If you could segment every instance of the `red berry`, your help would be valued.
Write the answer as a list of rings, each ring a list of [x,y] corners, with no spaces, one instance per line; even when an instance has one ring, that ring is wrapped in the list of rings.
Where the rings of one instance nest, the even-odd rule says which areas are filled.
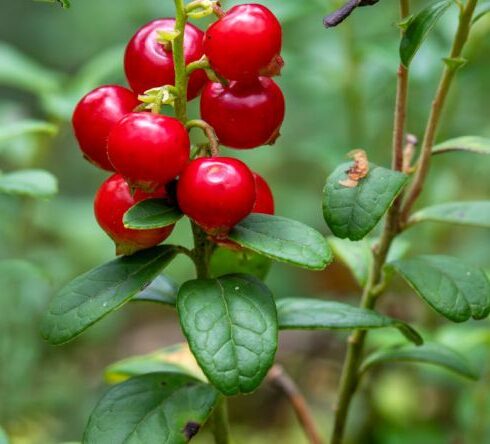
[[[257,4],[246,4],[233,7],[221,18],[209,27],[205,35],[204,44],[204,51],[213,69],[228,80],[239,80],[252,79],[262,75],[268,76],[278,74],[284,64],[280,55],[282,43],[282,32],[280,23],[271,11],[264,6]]]
[[[274,214],[274,198],[271,190],[269,186],[262,176],[256,173],[253,173],[255,181],[256,191],[256,199],[254,207],[251,213],[260,213],[272,215]]]
[[[109,158],[115,169],[119,173],[133,186],[139,187],[146,191],[151,191],[169,182],[180,174],[188,160],[190,152],[190,143],[188,134],[182,123],[175,118],[144,112],[129,114],[115,125],[109,137],[108,148]]]
[[[76,107],[72,119],[75,135],[79,143],[81,149],[87,159],[97,166],[106,170],[113,171],[114,169],[109,160],[107,154],[107,140],[112,127],[123,117],[134,109],[139,103],[135,94],[131,91],[121,86],[114,85],[100,87],[94,90],[83,97]]]
[[[173,31],[175,26],[175,20],[170,18],[153,20],[139,29],[130,41],[126,49],[124,62],[126,75],[131,88],[138,94],[142,94],[149,89],[165,85],[175,85],[175,80],[172,48],[167,48],[158,41],[159,36],[157,31]],[[203,57],[203,32],[192,24],[187,24],[185,28],[184,43],[184,50],[186,65]],[[196,98],[206,80],[206,73],[202,70],[198,70],[191,75],[188,87],[188,100]]]
[[[149,198],[158,197],[165,198],[166,194],[162,188],[158,193],[148,194],[138,191],[132,197],[128,185],[122,176],[114,174],[103,183],[97,192],[94,203],[94,210],[96,219],[101,228],[115,241],[117,254],[131,254],[137,251],[157,245],[164,241],[171,233],[174,226],[148,230],[135,230],[125,228],[123,224],[123,217],[126,211],[138,202]]]
[[[255,183],[253,175],[249,168],[241,161],[233,158],[221,157],[201,158],[191,161],[181,174],[177,189],[177,196],[179,205],[183,212],[209,233],[215,235],[223,234],[245,217],[251,212],[255,202]]]
[[[251,82],[243,82],[233,81],[227,86],[217,83],[208,82],[203,91],[201,99],[201,117],[213,127],[221,143],[226,146],[243,149],[254,148],[262,145],[274,143],[279,135],[279,131],[284,118],[285,108],[284,96],[276,83],[271,78],[261,77]]]

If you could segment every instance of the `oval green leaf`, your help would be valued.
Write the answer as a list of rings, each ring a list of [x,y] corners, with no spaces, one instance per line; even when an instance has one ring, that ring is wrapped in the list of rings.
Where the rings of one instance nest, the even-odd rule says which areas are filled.
[[[375,352],[367,357],[361,366],[360,372],[366,371],[374,366],[390,362],[402,362],[423,363],[430,364],[445,368],[469,379],[476,380],[480,377],[478,374],[467,361],[466,358],[454,350],[442,344],[430,343],[426,343],[421,346],[415,347],[408,345],[393,347]]]
[[[400,56],[402,64],[407,68],[432,29],[445,12],[446,12],[453,2],[452,0],[441,0],[426,7],[413,17],[403,35],[400,45]]]
[[[378,223],[408,180],[405,174],[371,164],[368,175],[360,181],[356,187],[350,188],[339,183],[347,178],[347,172],[353,163],[349,162],[341,165],[328,177],[324,190],[323,201],[323,212],[325,220],[334,235],[342,239],[347,238],[354,241],[363,239]]]
[[[127,381],[112,387],[99,402],[90,417],[83,438],[83,444],[158,444],[165,443],[180,444],[187,443],[207,420],[218,400],[219,393],[211,386],[187,375],[175,373],[153,373],[132,378]]]
[[[296,221],[282,217],[263,214],[251,214],[234,227],[228,237],[242,246],[274,260],[286,262],[301,267],[320,270],[325,268],[332,261],[332,253],[324,237],[311,227]]]
[[[132,377],[149,373],[166,372],[181,373],[192,376],[201,380],[206,381],[205,377],[191,352],[187,343],[182,343],[171,346],[146,355],[134,356],[114,363],[107,367],[105,371],[105,379],[107,383],[112,384],[120,383]]]
[[[277,300],[277,308],[279,327],[281,329],[333,330],[370,329],[385,328],[389,327],[396,328],[410,341],[418,345],[423,343],[422,337],[409,325],[401,321],[381,314],[375,311],[356,307],[350,305],[337,302],[303,298],[286,298]]]
[[[126,228],[140,230],[144,230],[167,227],[174,224],[183,217],[183,213],[177,208],[168,205],[165,199],[148,199],[138,203],[129,209],[125,214],[123,218],[123,222]]]
[[[227,274],[238,273],[248,274],[256,277],[261,280],[265,279],[271,267],[271,260],[267,257],[261,255],[252,251],[244,249],[236,250],[225,247],[220,247],[214,250],[210,263],[210,273],[211,277],[219,277]]]
[[[141,291],[152,282],[171,261],[176,256],[176,249],[172,246],[165,245],[139,252],[131,256],[124,256],[102,265],[76,278],[67,285],[52,299],[42,323],[41,328],[42,336],[50,343],[56,345],[65,343],[75,338],[86,329],[111,312],[119,308],[127,302],[137,293]]]
[[[483,270],[468,265],[456,258],[447,256],[427,255],[396,261],[390,264],[407,282],[423,300],[439,313],[448,319],[455,322],[462,322],[473,318],[477,320],[486,318],[490,312],[490,282]]]
[[[490,201],[473,201],[471,202],[453,202],[429,207],[421,210],[412,215],[409,221],[410,225],[417,223],[428,221],[480,227],[486,228],[490,228]]]
[[[178,294],[177,307],[182,328],[192,351],[203,371],[211,383],[224,394],[229,396],[241,393],[250,393],[259,386],[273,363],[277,345],[278,330],[276,310],[272,294],[266,286],[254,277],[245,275],[228,275],[216,279],[194,280],[183,284]]]
[[[166,305],[175,306],[178,292],[178,285],[172,280],[166,276],[160,275],[151,282],[149,286],[132,298],[132,302],[154,302]]]
[[[0,175],[0,193],[38,198],[50,198],[58,192],[58,188],[57,179],[49,172],[42,170],[21,170],[7,174]]]
[[[472,153],[477,154],[490,155],[490,139],[482,137],[474,136],[464,136],[462,137],[456,138],[448,140],[433,147],[432,154],[435,155],[442,154],[448,152],[460,151]]]

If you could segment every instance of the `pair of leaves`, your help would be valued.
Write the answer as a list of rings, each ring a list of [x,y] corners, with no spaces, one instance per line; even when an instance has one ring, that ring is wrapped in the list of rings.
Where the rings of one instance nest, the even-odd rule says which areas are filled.
[[[121,257],[100,266],[76,278],[60,291],[51,301],[42,323],[41,330],[43,337],[52,344],[62,344],[73,339],[86,329],[111,312],[119,308],[150,284],[172,260],[177,253],[176,247],[164,245],[139,252],[131,256]]]
[[[49,172],[42,170],[21,170],[14,172],[0,175],[0,193],[21,196],[25,196],[37,198],[49,198],[56,194],[58,190],[57,179]]]
[[[484,271],[475,267],[466,264],[455,258],[447,256],[427,255],[396,261],[390,264],[407,282],[425,302],[448,319],[455,322],[462,322],[473,318],[477,320],[486,318],[490,313],[490,282]]]
[[[375,227],[409,179],[405,174],[381,167],[371,163],[367,176],[361,179],[356,187],[349,188],[340,183],[347,179],[347,172],[353,163],[343,163],[328,178],[324,189],[323,202],[323,212],[325,220],[334,235],[342,239],[347,238],[354,241],[362,239]]]
[[[476,381],[479,377],[478,373],[473,369],[464,356],[452,349],[441,344],[431,343],[426,343],[418,347],[415,347],[410,345],[398,346],[380,350],[375,352],[367,357],[361,365],[360,372],[362,373],[378,365],[390,362],[403,362],[424,363],[438,366],[454,372],[462,376]]]
[[[111,388],[99,402],[90,417],[83,439],[84,444],[96,443],[101,444],[127,443],[140,444],[155,444],[165,442],[179,444],[188,442],[206,421],[219,400],[219,392],[210,385],[182,373],[159,372],[137,376]]]
[[[241,246],[271,259],[290,263],[294,265],[311,269],[324,269],[332,260],[331,252],[326,241],[319,232],[299,222],[282,217],[263,214],[251,214],[234,227],[228,237]],[[176,223],[183,215],[177,208],[168,206],[164,199],[150,199],[139,203],[130,209],[124,216],[124,223],[127,228],[136,229],[150,229],[163,227]]]

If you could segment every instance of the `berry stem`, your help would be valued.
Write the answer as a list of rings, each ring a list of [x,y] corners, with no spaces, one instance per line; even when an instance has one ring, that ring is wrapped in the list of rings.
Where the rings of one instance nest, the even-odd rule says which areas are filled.
[[[187,122],[185,127],[189,129],[193,128],[197,128],[201,129],[209,140],[209,149],[211,156],[215,157],[219,155],[219,141],[214,130],[212,126],[211,126],[203,120],[198,119],[194,119]]]
[[[177,34],[172,43],[173,47],[173,56],[175,75],[175,86],[177,90],[175,101],[175,113],[177,118],[185,125],[188,121],[187,116],[187,96],[188,76],[184,52],[184,39],[187,16],[185,8],[184,0],[174,0],[176,13],[175,30]],[[209,265],[210,259],[214,246],[208,239],[206,233],[195,223],[191,222],[194,240],[194,247],[192,254],[198,279],[205,279],[209,277]],[[213,432],[216,444],[230,444],[230,438],[227,414],[226,398],[222,398],[216,407],[213,416],[214,423]]]

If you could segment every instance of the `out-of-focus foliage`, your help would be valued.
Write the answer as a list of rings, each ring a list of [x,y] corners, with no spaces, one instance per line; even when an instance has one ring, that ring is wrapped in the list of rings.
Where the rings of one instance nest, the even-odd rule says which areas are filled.
[[[70,10],[31,0],[0,0],[0,169],[4,176],[19,170],[47,170],[59,180],[59,194],[47,202],[20,195],[0,194],[0,369],[0,424],[14,444],[47,444],[79,440],[89,414],[104,387],[101,375],[106,365],[118,359],[150,352],[183,340],[174,315],[162,305],[131,304],[64,349],[47,347],[39,335],[39,317],[53,293],[71,278],[113,257],[113,243],[97,228],[92,213],[93,194],[107,174],[93,168],[80,156],[68,121],[78,98],[101,83],[124,83],[122,63],[124,45],[138,27],[155,17],[172,15],[172,2],[159,0],[119,1],[73,0]],[[321,208],[321,192],[325,179],[353,148],[366,149],[370,160],[385,168],[389,163],[399,39],[397,2],[386,0],[371,8],[360,8],[344,25],[330,31],[322,28],[322,16],[341,2],[334,0],[263,0],[283,21],[285,70],[279,81],[287,99],[287,116],[282,135],[275,146],[238,154],[271,183],[277,202],[277,214],[302,221],[325,233]],[[417,323],[427,340],[439,341],[468,356],[473,366],[482,370],[483,377],[475,385],[441,369],[398,365],[381,367],[366,377],[376,382],[356,400],[350,426],[351,442],[396,443],[490,442],[490,397],[490,341],[488,321],[452,326],[433,315],[398,278],[395,291],[387,297],[381,310],[394,317]],[[479,19],[466,55],[470,63],[461,70],[450,100],[438,142],[469,135],[490,138],[490,89],[486,87],[490,74],[490,14]],[[283,332],[278,356],[305,390],[326,435],[329,422],[325,416],[334,400],[344,336],[323,332],[311,333]],[[254,395],[232,400],[231,413],[237,442],[265,443],[273,439],[285,444],[303,442],[287,402],[268,386]],[[454,151],[434,158],[433,171],[421,207],[447,202],[488,199],[490,158]],[[421,137],[435,86],[454,31],[456,9],[452,8],[438,23],[412,62],[409,131]],[[274,264],[267,282],[276,297],[324,296],[349,303],[359,296],[359,288],[345,267],[337,262],[324,272],[310,272]],[[433,252],[458,256],[489,271],[488,230],[427,223],[414,225],[403,238],[411,242],[413,254]],[[191,263],[180,257],[166,271],[178,283],[191,276]],[[372,333],[371,344],[389,346],[399,342],[399,334]],[[172,240],[189,243],[187,222],[179,222]],[[414,11],[426,6],[426,0],[412,0]],[[198,103],[192,103],[190,115],[197,116]],[[258,274],[269,264],[256,264]],[[240,2],[224,0],[225,7]],[[207,442],[206,433],[195,442]]]

